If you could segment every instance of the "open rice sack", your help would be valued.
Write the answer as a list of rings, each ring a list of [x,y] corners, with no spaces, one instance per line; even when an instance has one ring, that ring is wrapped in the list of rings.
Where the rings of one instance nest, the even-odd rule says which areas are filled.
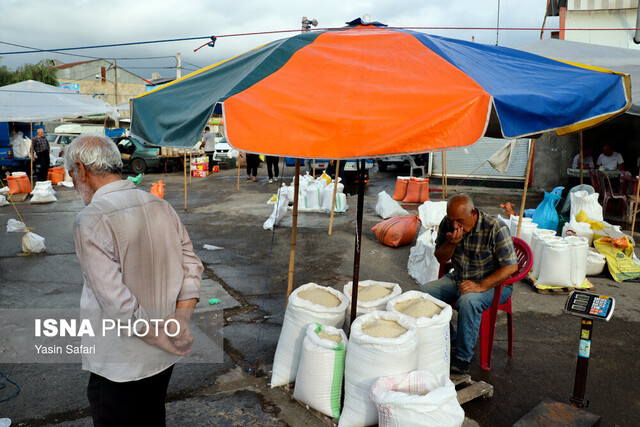
[[[386,308],[388,312],[395,312],[411,318],[415,323],[417,328],[418,348],[418,369],[431,371],[448,375],[450,371],[450,323],[452,315],[452,307],[428,294],[418,291],[409,291],[390,300],[387,304]]]
[[[398,283],[374,281],[375,280],[361,280],[358,284],[357,316],[377,310],[385,312],[388,301],[403,293]],[[352,293],[353,282],[348,282],[343,289],[344,294],[348,301],[348,306],[345,315],[345,325],[344,330],[348,331],[350,323]]]
[[[415,370],[418,362],[416,330],[415,322],[408,318],[397,313],[376,311],[357,317],[352,326],[345,366],[345,394],[344,405],[338,427],[367,426],[378,424],[378,412],[376,406],[369,396],[372,385],[380,377],[405,373]]]
[[[423,370],[417,370],[412,372],[379,378],[371,387],[370,398],[376,405],[378,409],[378,426],[385,427],[460,426],[464,423],[465,416],[464,411],[458,402],[455,387],[449,378],[448,374],[435,373]]]
[[[314,283],[309,283],[299,287],[290,295],[283,323],[274,358],[271,382],[272,388],[288,384],[295,381],[302,349],[302,345],[308,325],[314,323],[319,323],[326,326],[339,327],[343,324],[345,312],[348,302],[347,298],[340,292],[332,288],[320,286]]]
[[[308,326],[304,337],[293,397],[328,416],[339,420],[340,414],[340,408],[344,370],[345,354],[348,340],[344,332],[340,329],[315,323]]]

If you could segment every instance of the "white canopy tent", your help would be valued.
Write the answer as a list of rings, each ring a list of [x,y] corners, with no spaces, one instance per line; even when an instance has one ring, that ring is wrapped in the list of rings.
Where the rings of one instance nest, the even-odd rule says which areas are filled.
[[[640,49],[630,49],[591,44],[555,39],[545,39],[518,47],[519,50],[555,59],[595,66],[629,74],[632,82],[632,105],[625,113],[640,116],[640,82],[640,62]]]
[[[117,119],[119,115],[116,108],[101,100],[35,81],[31,80],[0,87],[0,122],[32,122],[91,115],[106,114],[113,119]]]

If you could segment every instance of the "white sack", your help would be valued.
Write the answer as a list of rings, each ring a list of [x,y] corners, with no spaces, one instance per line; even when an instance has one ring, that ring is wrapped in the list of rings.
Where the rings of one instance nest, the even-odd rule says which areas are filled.
[[[564,287],[568,287],[572,286],[570,273],[571,259],[570,245],[566,242],[562,241],[558,241],[550,242],[544,241],[539,277],[536,284],[542,285]]]
[[[565,239],[570,246],[571,259],[570,272],[570,276],[572,285],[577,287],[582,285],[586,276],[587,266],[587,255],[589,246],[587,238],[574,236],[570,236],[565,238]]]
[[[375,425],[378,421],[378,412],[376,407],[369,397],[369,393],[374,382],[380,377],[404,373],[415,370],[417,365],[417,352],[416,325],[405,316],[395,313],[375,311],[356,318],[352,326],[345,366],[345,392],[344,407],[339,422],[339,427],[355,427]],[[372,337],[363,333],[362,328],[366,323],[377,319],[392,320],[408,330],[397,338]]]
[[[386,306],[389,301],[402,293],[400,286],[396,283],[385,282],[370,280],[360,280],[358,284],[361,287],[367,287],[376,284],[391,290],[391,293],[381,298],[371,301],[362,301],[359,297],[357,303],[357,308],[356,317],[377,310],[382,311],[386,311]],[[344,285],[343,292],[347,299],[348,305],[345,314],[345,319],[344,330],[349,331],[351,310],[352,290],[353,283],[351,281]]]
[[[274,358],[271,383],[272,388],[288,384],[295,381],[300,359],[302,344],[307,326],[316,322],[326,326],[338,327],[342,326],[348,301],[342,293],[332,288],[319,286],[313,282],[299,287],[290,295],[283,323]],[[336,307],[325,307],[299,297],[299,293],[306,290],[311,290],[316,288],[324,290],[329,292],[340,300],[340,304]]]
[[[529,222],[523,222],[521,225],[520,233],[519,237],[523,240],[531,247],[532,242],[532,238],[533,232],[537,229],[538,225],[537,223]],[[517,224],[516,226],[516,234],[517,232]],[[513,236],[517,236],[514,233]]]
[[[9,187],[5,186],[0,188],[0,195],[8,196],[9,191],[10,191]]]
[[[306,404],[324,414],[339,420],[341,394],[344,371],[345,353],[348,341],[343,330],[318,324],[310,324],[307,328],[302,348],[293,397],[299,401]],[[322,332],[342,338],[340,343],[327,339],[323,339],[318,336]]]
[[[543,236],[554,236],[556,232],[552,230],[540,229],[536,229],[533,233],[530,247],[533,255],[532,266],[530,272],[530,276],[537,277],[539,270],[535,270],[536,264],[540,264],[540,260],[536,256],[539,244]]]
[[[505,145],[497,151],[488,159],[488,163],[496,170],[502,173],[506,173],[508,169],[510,162],[513,150],[516,144],[516,140],[510,140],[505,143]]]
[[[392,199],[385,191],[381,191],[378,195],[378,201],[376,205],[376,212],[381,218],[386,219],[398,216],[408,216],[409,214],[406,210],[402,208],[398,201]]]
[[[426,201],[418,207],[419,217],[423,227],[428,228],[435,227],[437,228],[447,213],[446,211],[447,201],[434,202],[430,201]]]
[[[28,231],[25,224],[23,222],[13,219],[9,219],[7,223],[7,232],[24,232],[26,233]]]
[[[421,234],[416,241],[416,245],[410,249],[410,253],[407,266],[409,275],[420,285],[423,285],[438,278],[440,265],[435,256],[435,240],[438,232],[428,229]]]
[[[603,221],[603,213],[602,206],[598,203],[599,193],[588,194],[586,191],[577,191],[570,194],[571,200],[570,219],[573,219],[583,209],[588,219],[601,222]]]
[[[278,192],[277,198],[272,213],[263,225],[263,228],[266,229],[272,230],[274,226],[280,222],[285,215],[287,210],[289,201],[288,196],[288,192],[286,187],[282,187]]]
[[[594,248],[588,248],[587,257],[587,261],[586,276],[592,276],[601,274],[606,264],[606,259],[605,255],[601,254]]]
[[[27,232],[22,239],[22,249],[24,252],[39,253],[45,252],[46,247],[45,246],[45,239],[42,237],[32,232]]]
[[[553,235],[543,235],[538,237],[538,241],[536,245],[536,249],[534,255],[534,260],[532,266],[531,272],[531,276],[536,279],[538,278],[543,261],[542,257],[545,244],[549,242],[562,241],[561,237]]]
[[[24,137],[23,133],[21,131],[17,131],[10,139],[10,143],[12,147],[14,157],[19,158],[25,158],[29,157],[30,153],[30,146],[31,142],[30,139]]]
[[[321,208],[323,199],[323,189],[322,185],[316,182],[314,182],[307,186],[305,193],[305,209],[311,209],[316,210]]]
[[[584,237],[588,240],[588,245],[591,246],[594,238],[594,233],[589,223],[579,222],[575,220],[575,217],[572,217],[569,222],[565,223],[562,230],[562,237],[573,236]]]
[[[370,398],[376,405],[378,409],[378,425],[382,427],[412,427],[435,426],[461,426],[465,418],[464,411],[458,402],[455,386],[447,374],[438,374],[423,370],[417,370],[412,372],[379,378],[371,387]]]
[[[50,203],[56,201],[55,192],[51,184],[51,181],[47,180],[48,181],[38,181],[35,187],[31,193],[32,197],[29,203]]]
[[[515,236],[517,235],[517,231],[519,219],[519,216],[511,215],[510,216],[510,232],[511,236]],[[533,224],[532,219],[532,218],[523,217],[521,227],[521,233],[524,228],[528,225]]]
[[[4,195],[0,194],[0,206],[4,206],[9,204],[9,203]]]
[[[393,299],[388,302],[386,308],[388,312],[394,312],[407,317],[414,321],[417,329],[418,347],[418,362],[417,369],[424,370],[428,370],[435,373],[440,373],[448,376],[450,372],[450,328],[449,324],[452,316],[452,306],[441,301],[426,293],[418,291],[408,291]],[[432,317],[424,317],[414,318],[398,311],[395,307],[397,303],[418,299],[431,301],[443,310]]]

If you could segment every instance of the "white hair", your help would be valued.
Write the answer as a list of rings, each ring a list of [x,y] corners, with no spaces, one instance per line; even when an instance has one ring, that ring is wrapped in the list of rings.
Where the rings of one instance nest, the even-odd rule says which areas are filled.
[[[64,158],[64,164],[69,173],[75,173],[77,169],[77,162],[81,163],[92,173],[96,175],[103,175],[106,173],[121,174],[123,166],[120,153],[115,143],[107,137],[93,134],[80,134],[68,147],[65,151]]]

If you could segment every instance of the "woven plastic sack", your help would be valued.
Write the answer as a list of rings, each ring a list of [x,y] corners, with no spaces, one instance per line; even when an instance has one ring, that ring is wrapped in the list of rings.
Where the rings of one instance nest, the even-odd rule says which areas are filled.
[[[452,307],[448,304],[441,301],[426,293],[418,291],[408,291],[393,299],[388,302],[386,308],[388,312],[394,312],[407,317],[414,321],[417,329],[418,349],[418,362],[417,369],[424,370],[428,370],[435,373],[441,373],[444,375],[449,375],[450,369],[450,328],[449,323],[452,316]],[[431,302],[440,307],[441,312],[430,317],[421,317],[415,318],[407,315],[396,309],[398,303],[414,300],[423,299]]]
[[[0,194],[0,206],[4,206],[9,204],[9,203],[4,195]]]
[[[402,216],[390,218],[375,225],[371,230],[375,233],[378,240],[384,245],[392,247],[397,247],[411,243],[414,239],[417,232],[418,217],[411,215],[409,216]]]
[[[308,326],[303,344],[293,397],[301,402],[306,404],[322,413],[335,419],[340,419],[340,404],[342,392],[342,386],[344,371],[345,353],[348,341],[344,332],[340,329],[329,327],[316,323]],[[340,343],[332,340],[320,338],[321,333],[339,337]]]
[[[402,201],[405,203],[422,203],[429,200],[429,189],[428,185],[429,179],[427,178],[421,179],[412,177],[409,181],[406,194]]]
[[[537,271],[535,270],[536,266],[540,261],[536,256],[537,251],[540,244],[541,240],[547,236],[554,236],[555,232],[551,230],[539,229],[535,229],[532,235],[532,239],[530,247],[533,255],[532,266],[530,273],[531,276],[536,277],[539,272],[539,267]],[[538,256],[541,256],[541,252],[540,252]]]
[[[22,239],[22,251],[30,253],[40,253],[45,252],[46,247],[45,246],[45,240],[43,237],[36,234],[32,232],[26,232]]]
[[[9,195],[18,194],[27,194],[31,193],[32,189],[28,176],[25,174],[14,176],[6,176],[7,184],[9,188]]]
[[[6,232],[27,232],[27,230],[26,226],[23,222],[10,218],[7,223]]]
[[[164,189],[165,185],[162,181],[161,179],[156,183],[152,183],[151,187],[150,194],[156,195],[158,197],[162,199],[164,199]]]
[[[398,177],[396,183],[392,199],[397,201],[401,201],[405,198],[410,177]]]
[[[588,219],[603,222],[603,213],[602,206],[598,203],[599,193],[594,193],[590,194],[586,191],[577,191],[570,194],[571,201],[570,212],[570,218],[573,219],[582,210],[584,211]]]
[[[571,218],[571,220],[563,226],[562,233],[562,237],[573,236],[584,237],[588,240],[588,245],[591,246],[594,238],[594,233],[589,223],[582,222],[576,221],[576,218]]]
[[[308,324],[319,323],[326,326],[341,327],[343,323],[348,301],[344,294],[332,288],[320,286],[314,283],[309,283],[298,288],[290,295],[283,323],[274,358],[271,382],[272,388],[288,384],[295,381],[298,369],[303,342]],[[298,296],[302,291],[317,289],[326,290],[341,301],[337,307],[326,307],[302,298]]]
[[[327,212],[331,211],[333,201],[333,197],[334,187],[335,181],[323,188],[322,207],[321,205],[323,211]],[[336,194],[336,201],[334,211],[340,212],[344,212],[346,209],[346,196],[343,192],[345,186],[341,183],[338,183],[338,186]],[[323,179],[319,182],[325,182]]]
[[[570,236],[565,238],[565,239],[570,245],[571,260],[570,273],[571,282],[573,286],[578,287],[582,285],[586,276],[587,268],[587,256],[589,245],[586,237]]]
[[[283,185],[278,192],[272,213],[263,225],[264,229],[272,230],[274,226],[278,224],[282,219],[285,215],[288,208],[289,198],[289,193],[286,186]]]
[[[605,256],[609,271],[613,279],[618,282],[633,279],[640,277],[640,266],[632,259],[634,252],[633,247],[628,238],[625,236],[619,239],[605,238],[594,240],[593,244],[597,251]]]
[[[384,219],[401,216],[408,216],[409,212],[402,208],[400,204],[396,201],[391,198],[385,191],[381,191],[378,195],[378,201],[376,205],[376,213]]]
[[[570,271],[571,261],[570,245],[564,241],[555,241],[548,243],[545,241],[543,246],[539,275],[536,284],[540,285],[564,287],[572,287]]]
[[[434,202],[430,201],[426,201],[418,207],[419,217],[423,227],[428,228],[438,227],[442,220],[447,214],[446,209],[447,203],[446,201]]]
[[[534,259],[531,270],[530,275],[537,279],[539,276],[542,263],[543,263],[542,258],[544,250],[546,244],[553,242],[561,242],[562,238],[558,236],[552,235],[543,235],[538,237],[538,240],[534,254]]]
[[[366,287],[374,285],[379,285],[390,290],[389,294],[380,298],[370,301],[363,301],[358,297],[356,317],[377,310],[380,311],[385,311],[387,303],[392,299],[400,295],[402,291],[399,284],[395,283],[370,280],[362,280],[358,282],[359,287]],[[344,285],[343,293],[347,299],[348,303],[345,315],[345,325],[344,330],[348,332],[350,321],[351,307],[353,282],[351,281]]]
[[[38,181],[35,187],[31,193],[33,197],[31,198],[30,203],[34,204],[43,203],[48,203],[53,202],[58,200],[55,196],[55,190],[53,189],[51,181],[46,181]]]
[[[307,188],[305,192],[305,207],[308,209],[320,209],[322,205],[323,199],[323,186],[316,182],[312,182]],[[325,179],[320,181],[322,181],[326,183]]]
[[[344,406],[339,423],[339,427],[371,426],[378,423],[378,410],[369,395],[372,386],[378,378],[393,375],[409,372],[415,370],[417,365],[417,352],[416,325],[406,317],[395,313],[376,311],[357,317],[352,326],[345,366],[345,393]],[[362,328],[366,323],[378,319],[396,321],[402,327],[407,329],[405,333],[395,338],[379,337],[373,337],[363,333]]]
[[[464,411],[458,402],[455,386],[449,378],[448,374],[440,374],[422,370],[417,370],[412,372],[379,378],[373,385],[370,392],[370,399],[376,404],[378,411],[378,425],[382,427],[412,427],[435,426],[461,426],[465,418]]]
[[[437,232],[427,228],[418,238],[414,247],[411,248],[407,266],[408,273],[419,285],[423,285],[438,278],[440,265],[435,256],[435,241],[437,236]]]

